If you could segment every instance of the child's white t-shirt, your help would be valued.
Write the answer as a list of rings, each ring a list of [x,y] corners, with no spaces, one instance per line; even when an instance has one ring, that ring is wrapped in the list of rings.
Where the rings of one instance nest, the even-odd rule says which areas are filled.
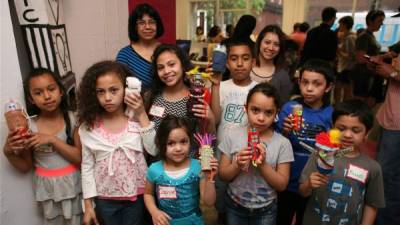
[[[220,97],[221,117],[218,129],[217,139],[219,144],[221,142],[222,138],[226,131],[234,128],[247,126],[248,122],[246,113],[245,112],[245,104],[248,93],[254,86],[258,84],[257,82],[253,81],[247,86],[239,86],[234,83],[232,79],[230,79],[220,83]]]

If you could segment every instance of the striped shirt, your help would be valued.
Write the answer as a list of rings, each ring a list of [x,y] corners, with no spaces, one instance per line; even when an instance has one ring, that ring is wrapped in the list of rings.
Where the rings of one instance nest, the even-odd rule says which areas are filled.
[[[148,61],[141,56],[133,49],[131,45],[128,45],[120,50],[118,54],[116,60],[119,62],[124,64],[128,66],[129,68],[138,79],[141,80],[143,89],[147,89],[151,88],[153,81],[153,72],[151,62]]]

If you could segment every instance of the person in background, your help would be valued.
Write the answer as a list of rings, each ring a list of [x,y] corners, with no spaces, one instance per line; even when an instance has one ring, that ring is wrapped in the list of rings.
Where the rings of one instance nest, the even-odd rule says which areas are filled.
[[[344,16],[339,21],[339,26],[338,37],[340,35],[337,55],[338,59],[337,70],[338,74],[335,86],[334,94],[335,100],[335,104],[347,99],[351,98],[351,79],[350,81],[351,71],[356,63],[355,46],[356,38],[357,38],[356,34],[352,32],[352,28],[354,23],[352,16]]]
[[[366,29],[364,28],[360,28],[356,30],[356,32],[357,38],[359,36],[364,32],[365,32]]]
[[[299,47],[299,52],[301,52],[303,50],[304,44],[306,40],[307,34],[307,32],[310,26],[309,25],[307,22],[302,22],[304,23],[299,24],[298,28],[296,31],[289,35],[289,39],[293,40]]]
[[[225,37],[227,38],[231,38],[235,28],[232,24],[227,24],[225,30]]]
[[[301,23],[300,22],[296,22],[293,26],[293,30],[291,34],[293,34],[297,32],[299,32],[299,30]]]
[[[376,76],[375,67],[373,63],[369,63],[369,57],[379,55],[381,47],[375,38],[373,33],[379,30],[382,25],[385,18],[384,12],[380,10],[372,10],[367,14],[366,19],[367,29],[361,34],[357,37],[356,42],[356,64],[352,72],[353,89],[353,93],[354,97],[367,101],[370,106],[373,106],[377,101],[381,101],[383,97],[383,78],[379,76]]]
[[[390,51],[379,58],[373,61],[377,63],[376,70],[376,74],[385,78],[388,82],[388,87],[385,100],[381,106],[376,116],[378,122],[382,129],[378,148],[378,155],[377,159],[382,168],[384,186],[386,207],[378,210],[376,225],[395,225],[400,224],[400,196],[397,191],[400,190],[400,137],[400,106],[399,102],[400,98],[400,41],[388,48]],[[393,62],[392,65],[384,63],[381,58],[392,58]]]
[[[337,37],[335,33],[330,29],[334,22],[336,18],[336,14],[337,10],[332,7],[327,7],[323,9],[321,16],[323,21],[319,26],[315,27],[308,32],[307,36],[302,53],[301,59],[300,66],[308,60],[313,58],[322,59],[327,61],[334,65],[335,61],[338,43]]]
[[[290,39],[287,39],[286,42],[286,48],[285,55],[284,60],[285,58],[285,64],[287,67],[290,80],[292,80],[292,84],[296,79],[294,76],[297,68],[298,68],[299,58],[300,54],[299,53],[299,49],[298,44],[294,41]],[[293,85],[292,94],[295,84],[295,82]]]
[[[208,33],[208,41],[211,43],[221,43],[224,39],[223,33],[220,27],[216,25],[212,27]]]
[[[204,35],[204,28],[202,26],[198,26],[197,28],[196,26],[196,42],[205,42],[206,40],[205,36]]]
[[[250,76],[253,81],[260,82],[269,82],[278,90],[281,104],[286,103],[289,99],[292,87],[292,83],[290,79],[286,65],[284,63],[284,59],[286,48],[286,36],[283,32],[278,26],[274,25],[267,25],[260,33],[257,39],[255,49],[256,65],[252,68]]]
[[[129,45],[121,49],[118,53],[116,59],[119,62],[127,65],[132,72],[142,83],[142,89],[146,90],[152,87],[153,75],[151,64],[151,57],[156,47],[160,44],[156,39],[163,35],[164,31],[163,23],[159,14],[153,7],[145,3],[136,6],[136,7],[129,16],[128,29],[129,38],[131,42]]]
[[[256,26],[256,19],[254,16],[250,15],[244,15],[242,16],[241,16],[235,27],[232,37],[233,39],[246,41],[246,42],[255,44],[254,43],[254,42],[250,37],[253,31]]]

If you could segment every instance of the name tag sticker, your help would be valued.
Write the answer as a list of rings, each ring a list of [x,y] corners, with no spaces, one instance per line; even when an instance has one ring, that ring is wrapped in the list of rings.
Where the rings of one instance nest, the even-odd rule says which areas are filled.
[[[360,182],[364,184],[365,184],[368,177],[368,175],[369,171],[360,167],[358,167],[352,164],[350,164],[348,168],[346,177],[347,177]]]
[[[152,105],[150,109],[149,114],[153,116],[160,117],[160,119],[163,115],[165,110],[165,108],[160,106],[154,105]]]
[[[177,195],[176,188],[173,186],[159,186],[158,189],[158,193],[159,199],[177,199]]]
[[[137,124],[136,124],[132,122],[128,122],[128,132],[134,133],[138,133],[138,129]]]

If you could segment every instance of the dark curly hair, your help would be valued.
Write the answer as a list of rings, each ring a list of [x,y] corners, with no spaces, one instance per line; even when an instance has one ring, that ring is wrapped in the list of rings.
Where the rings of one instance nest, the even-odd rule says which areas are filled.
[[[128,33],[130,41],[135,42],[139,41],[139,36],[137,30],[137,21],[141,19],[144,15],[147,15],[156,21],[156,27],[157,25],[156,34],[155,39],[156,37],[156,39],[162,36],[164,32],[164,28],[161,17],[160,16],[156,9],[155,9],[150,5],[146,3],[144,3],[136,6],[136,7],[132,12],[129,17],[128,26]]]
[[[256,41],[255,50],[256,65],[260,67],[260,49],[261,43],[267,33],[273,33],[277,35],[279,40],[279,45],[280,47],[279,52],[273,60],[275,66],[278,67],[282,67],[284,63],[284,56],[286,49],[286,40],[287,38],[285,34],[278,25],[267,25],[259,34],[259,35]]]
[[[91,129],[93,126],[96,119],[104,112],[104,108],[100,104],[97,97],[96,92],[96,82],[98,78],[108,73],[112,73],[116,74],[121,81],[125,91],[126,83],[126,77],[130,76],[134,76],[132,73],[125,65],[115,61],[103,61],[96,63],[87,69],[81,81],[77,95],[78,111],[78,117],[80,123],[86,123],[87,129]]]
[[[182,66],[182,71],[184,79],[184,83],[189,87],[189,80],[185,77],[185,72],[193,68],[192,64],[186,54],[178,47],[174,45],[166,44],[160,44],[155,50],[153,54],[152,59],[153,81],[153,85],[152,89],[145,94],[145,107],[147,112],[149,112],[151,106],[156,96],[161,94],[165,87],[165,83],[162,82],[158,74],[157,65],[157,60],[162,53],[167,52],[171,52],[175,54],[178,58]]]
[[[63,114],[63,117],[65,122],[67,139],[66,142],[71,145],[73,144],[73,138],[71,121],[69,116],[68,111],[71,110],[65,88],[61,81],[60,77],[55,75],[55,73],[48,69],[44,68],[36,68],[31,71],[25,79],[23,83],[24,92],[26,103],[27,111],[30,116],[35,115],[39,115],[41,110],[34,104],[32,102],[32,97],[30,94],[30,83],[31,79],[41,76],[49,75],[53,78],[57,85],[62,95],[61,100],[59,107]]]
[[[190,134],[192,134],[192,130],[189,123],[185,118],[173,116],[171,115],[167,115],[162,121],[157,131],[155,139],[155,143],[157,147],[159,150],[159,155],[161,159],[165,160],[166,158],[166,154],[168,139],[170,134],[172,130],[180,128],[184,129],[189,138],[190,144],[193,143],[192,140],[193,135]]]

